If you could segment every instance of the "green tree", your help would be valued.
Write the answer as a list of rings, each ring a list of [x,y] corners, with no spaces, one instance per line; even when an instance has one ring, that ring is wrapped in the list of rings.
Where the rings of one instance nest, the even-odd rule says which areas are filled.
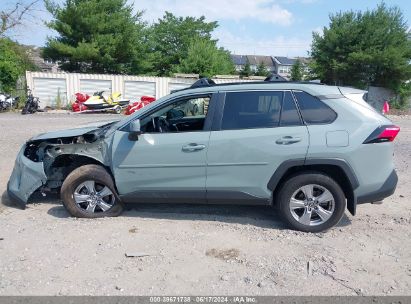
[[[47,9],[54,18],[51,22],[47,23],[48,27],[54,30],[59,34],[57,38],[49,38],[46,46],[43,52],[43,56],[52,59],[61,63],[61,68],[66,71],[75,72],[104,73],[138,73],[143,71],[145,67],[144,57],[147,51],[144,41],[144,29],[145,25],[141,20],[142,12],[133,13],[133,7],[127,4],[127,0],[65,0],[64,4],[60,5],[50,0],[45,0]]]
[[[270,73],[267,68],[263,62],[260,62],[258,66],[257,65],[257,69],[255,75],[258,76],[265,76],[265,77],[269,75]]]
[[[149,39],[150,49],[154,52],[150,55],[153,66],[154,74],[161,76],[168,76],[173,72],[183,59],[187,57],[188,51],[193,40],[199,38],[212,41],[211,36],[212,33],[218,26],[217,22],[206,22],[204,17],[197,18],[191,17],[177,17],[167,11],[164,16],[160,19],[151,27]]]
[[[240,72],[240,76],[245,77],[250,77],[248,76],[252,75],[252,73],[250,63],[248,59],[247,57],[245,64]]]
[[[301,59],[297,59],[294,63],[291,69],[291,80],[294,81],[301,81],[303,78],[303,66],[300,60]]]
[[[369,85],[381,86],[397,90],[403,81],[410,79],[411,75],[410,63],[411,55],[411,43],[409,39],[408,26],[401,11],[398,7],[388,7],[382,2],[376,9],[363,12],[341,12],[330,16],[330,23],[328,28],[324,27],[322,35],[314,31],[311,53],[313,60],[311,68],[316,75],[324,82],[329,84],[348,85],[364,88]]]
[[[26,70],[31,70],[35,69],[34,64],[30,60],[22,47],[15,42],[7,38],[1,38],[0,41],[0,90],[9,93],[15,91],[16,83],[19,77],[24,75]]]
[[[206,77],[211,77],[217,75],[225,75],[234,73],[234,65],[230,57],[230,53],[222,48],[218,48],[214,41],[203,38],[197,38],[192,40],[188,48],[188,52],[187,57],[182,59],[180,64],[175,71],[182,73],[194,73]]]

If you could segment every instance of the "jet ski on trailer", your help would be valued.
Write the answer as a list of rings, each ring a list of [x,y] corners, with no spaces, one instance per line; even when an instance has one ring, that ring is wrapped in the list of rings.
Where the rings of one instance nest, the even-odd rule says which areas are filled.
[[[121,99],[121,93],[117,92],[112,93],[108,95],[104,95],[105,91],[100,91],[94,93],[89,99],[84,102],[84,104],[87,108],[89,112],[94,111],[92,112],[101,111],[113,111],[117,113],[120,113],[122,109],[129,105],[130,100],[126,99]]]

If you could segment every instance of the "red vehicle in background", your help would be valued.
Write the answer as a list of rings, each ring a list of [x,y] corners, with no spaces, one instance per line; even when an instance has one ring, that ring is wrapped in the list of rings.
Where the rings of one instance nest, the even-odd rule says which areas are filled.
[[[135,102],[132,104],[131,104],[126,108],[125,115],[130,115],[137,111],[138,110],[146,106],[152,102],[156,100],[156,98],[148,96],[142,96],[140,100],[141,101]]]
[[[75,101],[72,105],[72,111],[75,112],[80,112],[88,109],[87,106],[84,105],[84,102],[88,100],[91,97],[87,94],[79,93],[76,93],[75,96],[76,96],[76,100]]]

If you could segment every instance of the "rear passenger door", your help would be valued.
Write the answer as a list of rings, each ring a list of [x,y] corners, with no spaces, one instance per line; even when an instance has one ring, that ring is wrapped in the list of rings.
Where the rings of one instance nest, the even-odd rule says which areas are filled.
[[[307,129],[303,124],[292,95],[290,91],[254,91],[240,92],[236,91],[223,93],[220,102],[220,113],[215,118],[213,129],[210,136],[209,147],[207,155],[207,178],[206,182],[207,198],[209,203],[227,202],[238,203],[268,204],[271,200],[272,193],[266,186],[275,171],[286,160],[304,160],[309,146],[309,137]]]

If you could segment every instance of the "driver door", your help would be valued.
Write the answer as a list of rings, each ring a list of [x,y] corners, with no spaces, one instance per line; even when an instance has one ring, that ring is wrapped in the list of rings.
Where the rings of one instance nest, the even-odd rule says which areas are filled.
[[[208,105],[213,103],[211,95],[179,98],[159,107],[140,118],[142,134],[138,137],[137,141],[130,139],[127,129],[118,130],[114,136],[112,154],[112,165],[118,191],[121,198],[124,202],[164,202],[171,203],[190,202],[206,203],[206,158],[209,142],[211,122],[211,117]]]

